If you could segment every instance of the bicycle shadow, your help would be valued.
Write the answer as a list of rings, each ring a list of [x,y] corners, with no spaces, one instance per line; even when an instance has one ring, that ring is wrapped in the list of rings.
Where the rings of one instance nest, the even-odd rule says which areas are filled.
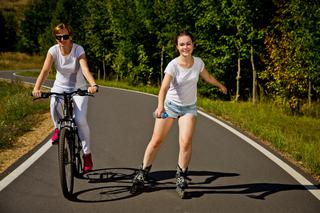
[[[81,181],[86,180],[89,184],[93,184],[94,187],[89,188],[78,191],[73,194],[70,200],[76,202],[84,202],[88,203],[99,202],[104,202],[120,200],[129,198],[135,196],[130,193],[130,187],[136,170],[131,168],[103,168],[101,169],[93,170],[87,173],[81,175],[78,179]],[[108,186],[104,185],[108,183]]]
[[[132,179],[136,173],[137,169],[129,168],[101,168],[82,175],[78,180],[84,180],[91,184],[94,184],[94,187],[93,187],[75,192],[70,199],[71,201],[80,202],[103,202],[114,201],[118,200],[127,199],[139,195],[137,194],[134,195],[130,193],[130,188],[132,184]],[[146,185],[144,192],[152,192],[162,190],[170,190],[175,189],[175,171],[170,170],[168,171],[156,171],[150,173],[150,177]],[[240,174],[230,173],[213,172],[205,171],[192,171],[188,173],[191,176],[195,176],[199,178],[204,178],[204,180],[191,182],[190,185],[194,185],[209,184],[218,179],[218,178],[238,176]],[[105,185],[101,186],[101,184],[109,184]]]

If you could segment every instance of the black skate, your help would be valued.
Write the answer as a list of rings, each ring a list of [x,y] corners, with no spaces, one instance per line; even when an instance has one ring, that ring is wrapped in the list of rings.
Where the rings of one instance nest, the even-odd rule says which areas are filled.
[[[184,190],[188,187],[187,176],[187,169],[183,172],[181,168],[178,165],[176,175],[176,190],[180,198],[183,199],[187,198],[187,192]]]
[[[148,175],[151,168],[151,164],[150,166],[145,168],[146,169],[141,169],[143,168],[143,164],[138,171],[133,179],[133,181],[132,185],[130,189],[130,193],[133,194],[138,194],[144,191],[144,185],[148,178]]]

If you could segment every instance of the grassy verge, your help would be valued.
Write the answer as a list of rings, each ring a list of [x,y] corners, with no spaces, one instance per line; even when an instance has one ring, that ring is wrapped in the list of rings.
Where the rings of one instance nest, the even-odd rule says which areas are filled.
[[[15,81],[10,82],[4,81],[0,81],[0,103],[1,101],[0,110],[0,150],[10,148],[16,145],[15,142],[18,137],[31,130],[31,129],[38,121],[40,114],[48,111],[49,107],[49,102],[45,100],[46,101],[39,101],[35,104],[30,95],[33,88],[26,86],[19,82]]]
[[[44,58],[40,56],[32,56],[22,53],[1,52],[0,52],[0,70],[11,70],[28,69],[32,68],[33,69],[41,69],[42,64],[44,60]]]
[[[319,153],[320,147],[320,120],[314,117],[298,116],[289,116],[280,109],[270,103],[261,103],[256,106],[247,102],[242,102],[238,103],[208,100],[204,98],[199,98],[198,105],[206,111],[231,122],[236,126],[261,140],[266,142],[286,156],[294,160],[308,170],[308,171],[315,176],[320,177],[320,157]]]

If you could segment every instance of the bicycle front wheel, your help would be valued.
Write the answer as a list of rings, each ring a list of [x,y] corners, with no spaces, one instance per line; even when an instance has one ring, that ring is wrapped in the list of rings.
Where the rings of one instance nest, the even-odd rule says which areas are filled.
[[[75,134],[75,138],[74,142],[75,146],[75,156],[74,154],[75,160],[74,159],[75,165],[75,169],[74,174],[75,172],[75,177],[80,178],[82,177],[83,169],[83,162],[81,157],[83,154],[81,143],[80,139],[79,138],[78,134]]]
[[[72,131],[71,131],[67,128],[63,128],[60,130],[59,145],[59,154],[58,152],[59,160],[59,165],[60,181],[63,194],[66,198],[70,198],[71,197],[73,193],[74,181],[74,164],[73,160],[74,152],[74,139]]]

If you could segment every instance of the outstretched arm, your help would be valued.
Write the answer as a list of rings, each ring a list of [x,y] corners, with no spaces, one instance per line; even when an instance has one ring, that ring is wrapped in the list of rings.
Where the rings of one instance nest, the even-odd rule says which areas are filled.
[[[227,88],[217,80],[211,75],[210,75],[208,71],[204,68],[202,72],[200,74],[201,77],[207,82],[219,88],[221,92],[222,91],[225,94],[227,94]]]

